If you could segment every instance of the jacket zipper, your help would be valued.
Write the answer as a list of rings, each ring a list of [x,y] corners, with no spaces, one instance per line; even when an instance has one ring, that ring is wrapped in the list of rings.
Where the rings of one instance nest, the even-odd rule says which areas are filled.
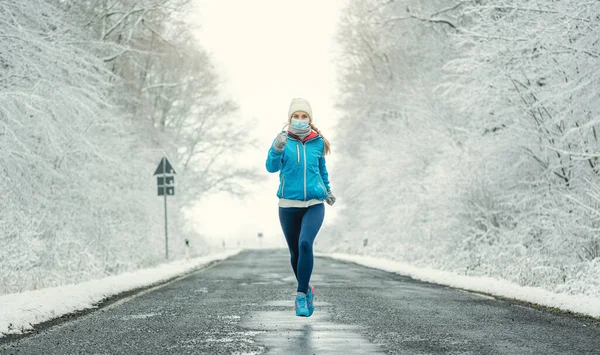
[[[303,144],[304,162],[304,201],[306,201],[307,187],[307,183],[306,179],[307,171],[306,173],[307,167],[306,150],[306,146],[304,142]]]
[[[296,145],[297,155],[297,160],[299,164],[300,162],[300,152],[298,144]]]

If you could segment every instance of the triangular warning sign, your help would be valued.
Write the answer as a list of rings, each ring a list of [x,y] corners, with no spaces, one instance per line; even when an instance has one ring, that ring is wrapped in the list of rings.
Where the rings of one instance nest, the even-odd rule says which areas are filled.
[[[154,175],[175,174],[176,174],[170,163],[167,158],[162,158],[154,174]]]

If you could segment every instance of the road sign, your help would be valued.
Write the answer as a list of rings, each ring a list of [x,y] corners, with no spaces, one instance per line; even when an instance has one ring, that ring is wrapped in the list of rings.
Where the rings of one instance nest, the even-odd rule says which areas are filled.
[[[158,191],[158,195],[161,196],[165,195],[172,196],[175,194],[174,177],[175,176],[158,176],[157,179]]]
[[[166,258],[168,261],[168,229],[167,206],[167,196],[173,196],[175,193],[175,189],[174,176],[176,173],[172,166],[166,157],[163,157],[155,171],[154,176],[157,176],[158,194],[160,196],[164,196],[165,225],[165,246]]]
[[[162,158],[154,174],[155,176],[158,175],[157,179],[158,195],[161,196],[167,195],[172,197],[175,193],[174,176],[176,173],[167,158]]]
[[[175,171],[166,157],[163,157],[156,170],[154,174],[155,175],[165,174],[176,175]]]

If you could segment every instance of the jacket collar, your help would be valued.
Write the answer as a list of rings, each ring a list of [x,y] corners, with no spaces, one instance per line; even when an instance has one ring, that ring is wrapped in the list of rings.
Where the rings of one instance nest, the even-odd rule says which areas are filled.
[[[303,143],[307,142],[307,141],[320,136],[319,135],[319,134],[312,130],[311,131],[304,139],[301,139],[292,133],[288,131],[288,135],[289,135],[295,139],[302,142]]]

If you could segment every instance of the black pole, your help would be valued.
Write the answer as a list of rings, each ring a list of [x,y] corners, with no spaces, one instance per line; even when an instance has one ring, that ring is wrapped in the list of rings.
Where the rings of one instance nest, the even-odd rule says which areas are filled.
[[[164,195],[164,201],[165,221],[165,245],[166,257],[167,261],[169,259],[168,252],[168,228],[167,209],[167,191],[166,186],[165,184]]]
[[[168,254],[168,231],[167,198],[167,192],[168,194],[166,175],[167,171],[166,170],[167,161],[166,158],[163,158],[163,181],[164,191],[163,189],[164,195],[164,202],[165,224],[165,244],[166,260],[168,260],[169,259]]]

